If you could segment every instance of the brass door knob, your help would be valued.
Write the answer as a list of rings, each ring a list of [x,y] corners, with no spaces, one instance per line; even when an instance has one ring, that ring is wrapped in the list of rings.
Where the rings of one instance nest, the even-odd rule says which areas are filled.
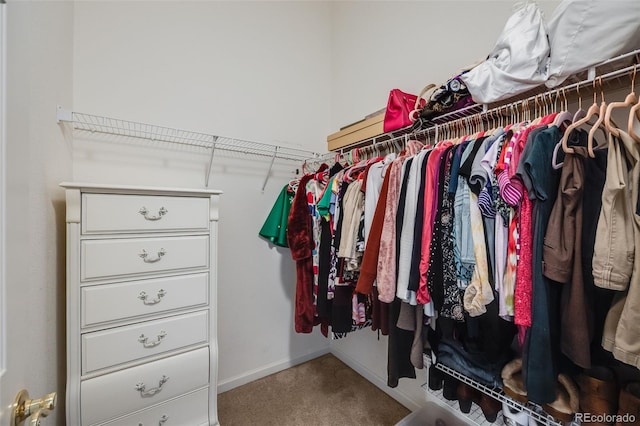
[[[12,409],[10,426],[21,426],[27,418],[31,417],[30,426],[40,426],[40,419],[47,416],[55,407],[57,399],[57,392],[50,393],[39,399],[29,399],[29,393],[24,389],[17,393]]]

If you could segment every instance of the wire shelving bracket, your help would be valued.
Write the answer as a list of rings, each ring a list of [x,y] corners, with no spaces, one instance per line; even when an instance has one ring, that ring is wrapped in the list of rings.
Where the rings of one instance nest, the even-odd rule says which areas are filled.
[[[270,162],[261,191],[265,189],[276,159],[293,162],[302,163],[311,158],[319,158],[319,154],[311,151],[283,146],[256,142],[180,129],[149,124],[71,111],[57,106],[57,123],[70,123],[72,130],[78,132],[99,133],[127,138],[138,139],[190,146],[208,151],[209,159],[205,177],[205,186],[208,187],[214,158],[214,154],[217,150],[261,157],[270,158]]]

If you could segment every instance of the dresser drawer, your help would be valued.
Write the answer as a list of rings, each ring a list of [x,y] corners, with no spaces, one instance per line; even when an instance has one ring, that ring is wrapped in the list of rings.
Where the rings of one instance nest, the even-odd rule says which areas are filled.
[[[209,277],[207,273],[202,273],[162,278],[141,280],[104,285],[81,287],[81,323],[83,327],[111,321],[121,320],[183,308],[202,306],[208,304]]]
[[[208,385],[209,371],[209,351],[207,347],[189,352],[87,380],[81,382],[81,425],[90,425],[140,410]]]
[[[208,413],[208,389],[203,389],[184,396],[164,403],[132,415],[127,416],[111,422],[100,424],[106,426],[201,426],[209,424]]]
[[[207,230],[209,226],[209,198],[138,195],[98,194],[84,193],[82,197],[82,234],[120,232],[171,231],[198,230]]]
[[[183,237],[135,238],[104,239],[100,240],[81,240],[81,280],[87,280],[137,274],[157,273],[169,271],[209,267],[209,235],[204,235]]]
[[[208,341],[208,311],[202,311],[126,326],[82,335],[82,373],[86,374],[97,370],[131,361]]]

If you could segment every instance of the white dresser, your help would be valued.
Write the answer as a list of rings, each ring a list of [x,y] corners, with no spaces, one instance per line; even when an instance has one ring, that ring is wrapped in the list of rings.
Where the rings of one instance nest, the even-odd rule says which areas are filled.
[[[66,425],[170,426],[217,425],[216,271],[218,204],[220,191],[62,183],[66,191],[67,253],[67,368]]]

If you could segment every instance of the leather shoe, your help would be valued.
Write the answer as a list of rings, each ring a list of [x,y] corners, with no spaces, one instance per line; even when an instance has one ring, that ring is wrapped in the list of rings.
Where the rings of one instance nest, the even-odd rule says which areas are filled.
[[[502,403],[490,396],[464,383],[460,382],[460,383],[457,389],[457,397],[460,409],[465,414],[469,413],[473,402],[479,406],[488,422],[492,423],[496,421],[498,415],[502,408]]]
[[[480,392],[480,398],[477,403],[480,407],[484,415],[486,420],[491,423],[495,422],[497,418],[498,414],[502,408],[502,404],[501,402],[486,394]]]
[[[595,366],[590,369],[588,369],[578,376],[577,380],[580,391],[580,410],[585,413],[589,413],[604,419],[617,413],[618,407],[618,399],[619,391],[614,372],[610,368],[599,366]],[[612,426],[613,422],[594,422],[593,425],[608,426]]]
[[[619,400],[618,419],[621,420],[616,422],[616,426],[627,426],[630,424],[640,424],[640,382],[631,382],[624,387],[620,393]]]
[[[437,368],[433,364],[429,367],[428,374],[428,385],[429,389],[434,390],[438,390],[442,389],[445,376],[445,373]]]
[[[471,406],[474,401],[479,401],[480,397],[480,392],[476,389],[466,384],[461,382],[457,389],[457,397],[460,408],[461,411],[466,414],[470,412]]]
[[[453,401],[457,400],[457,391],[460,381],[452,376],[445,374],[443,389],[443,397],[449,401]]]

